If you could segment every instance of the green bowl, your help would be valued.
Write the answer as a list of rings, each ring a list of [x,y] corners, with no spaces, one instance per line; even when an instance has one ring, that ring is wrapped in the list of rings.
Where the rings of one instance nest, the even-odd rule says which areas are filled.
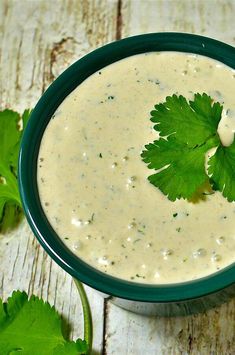
[[[208,38],[196,35],[177,33],[153,33],[128,38],[103,46],[80,59],[61,74],[52,84],[42,96],[32,113],[27,127],[23,136],[19,161],[19,187],[25,213],[32,230],[45,250],[62,268],[74,277],[88,285],[104,293],[118,298],[120,306],[127,307],[125,300],[137,301],[151,303],[161,303],[166,304],[192,301],[210,294],[213,294],[234,284],[235,280],[235,264],[231,265],[209,276],[188,282],[164,285],[152,285],[130,282],[110,276],[97,270],[75,256],[63,243],[49,223],[43,211],[38,193],[37,180],[37,162],[40,143],[45,129],[53,114],[64,99],[81,83],[90,75],[108,65],[126,57],[150,51],[173,51],[194,53],[213,58],[235,69],[235,48],[221,42]]]

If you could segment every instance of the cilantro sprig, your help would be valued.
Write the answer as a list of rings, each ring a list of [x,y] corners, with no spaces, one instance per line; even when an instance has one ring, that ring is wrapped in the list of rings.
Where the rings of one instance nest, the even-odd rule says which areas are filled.
[[[148,177],[149,181],[158,188],[172,201],[182,198],[189,199],[204,186],[210,185],[215,190],[221,191],[224,197],[231,201],[235,201],[235,141],[230,147],[223,147],[217,131],[221,118],[223,107],[218,102],[214,102],[212,98],[205,93],[201,94],[194,94],[194,100],[189,102],[182,96],[173,95],[167,97],[165,102],[155,105],[155,109],[151,113],[151,121],[155,123],[154,128],[159,133],[160,139],[156,140],[152,143],[146,145],[141,155],[144,162],[148,164],[148,168],[157,170],[156,172]],[[206,153],[212,148],[216,148],[216,153],[208,160],[208,172],[205,167],[205,163]]]
[[[30,114],[30,110],[25,110],[22,116],[18,113],[7,109],[3,111],[0,111],[0,233],[14,227],[18,222],[23,214],[22,213],[22,207],[18,189],[17,178],[17,168],[20,143],[24,129],[28,121]]]
[[[14,291],[11,297],[9,297],[7,303],[3,303],[0,298],[0,350],[1,354],[11,354],[16,353],[40,355],[71,355],[88,354],[89,349],[87,342],[78,338],[76,342],[67,340],[64,334],[63,327],[63,320],[56,310],[47,303],[35,296],[32,296],[28,299],[26,292]]]

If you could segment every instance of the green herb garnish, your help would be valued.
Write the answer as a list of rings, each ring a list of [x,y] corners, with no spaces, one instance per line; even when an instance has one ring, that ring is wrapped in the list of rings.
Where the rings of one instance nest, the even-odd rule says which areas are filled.
[[[76,342],[67,340],[64,335],[64,324],[62,319],[56,311],[54,307],[52,307],[47,303],[35,296],[31,296],[30,300],[25,292],[15,291],[5,304],[0,300],[0,350],[1,354],[11,354],[16,353],[40,355],[44,354],[65,355],[71,355],[88,354],[88,346],[85,340],[78,339]]]
[[[148,178],[151,183],[158,188],[172,201],[182,198],[189,199],[200,190],[202,186],[211,186],[213,189],[221,191],[224,197],[231,201],[235,201],[235,141],[228,147],[224,147],[217,132],[217,130],[221,117],[223,107],[218,102],[214,103],[211,97],[204,93],[194,95],[194,100],[189,102],[182,96],[173,95],[167,97],[165,102],[155,105],[155,109],[151,113],[151,121],[155,123],[154,129],[159,132],[160,138],[152,143],[146,145],[144,150],[141,155],[144,162],[148,164],[148,168],[156,170],[155,174],[149,176]],[[216,148],[216,152],[208,161],[208,171],[206,171],[205,164],[206,153],[212,148]]]
[[[17,181],[17,168],[20,143],[23,131],[29,118],[30,112],[29,110],[25,110],[22,116],[16,112],[7,109],[0,112],[0,232],[3,232],[10,228],[14,227],[19,221],[22,214],[22,210]]]

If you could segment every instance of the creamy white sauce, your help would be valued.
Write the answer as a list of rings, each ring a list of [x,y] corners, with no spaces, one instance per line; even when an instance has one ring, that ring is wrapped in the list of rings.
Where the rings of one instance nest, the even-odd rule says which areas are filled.
[[[182,200],[171,202],[156,188],[148,182],[147,177],[153,173],[140,158],[143,146],[157,138],[157,133],[153,130],[149,113],[155,104],[164,101],[167,95],[180,94],[191,99],[196,92],[205,92],[224,105],[223,118],[218,131],[225,144],[231,144],[235,127],[235,72],[221,63],[202,56],[172,52],[164,53],[153,52],[129,57],[104,68],[87,79],[68,96],[60,106],[45,131],[40,148],[38,166],[38,184],[41,201],[48,219],[55,230],[67,246],[83,260],[100,270],[120,278],[141,282],[154,283],[165,283],[180,282],[202,277],[235,262],[235,205],[226,201],[220,193],[215,193],[195,203]]]

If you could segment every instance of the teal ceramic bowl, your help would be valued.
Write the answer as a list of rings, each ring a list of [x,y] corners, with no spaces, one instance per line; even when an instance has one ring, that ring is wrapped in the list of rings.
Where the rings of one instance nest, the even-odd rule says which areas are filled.
[[[196,35],[177,33],[154,33],[127,38],[104,46],[90,53],[72,65],[56,79],[43,95],[34,109],[22,139],[19,162],[19,187],[25,213],[32,230],[45,250],[63,269],[77,279],[111,297],[113,301],[123,307],[144,313],[175,314],[192,312],[207,308],[208,304],[213,305],[222,300],[232,293],[235,280],[235,264],[231,265],[224,269],[207,277],[188,282],[165,285],[152,285],[130,282],[110,276],[99,271],[84,262],[77,257],[66,247],[50,225],[43,211],[38,193],[37,182],[37,160],[41,139],[48,123],[56,110],[61,103],[78,85],[95,72],[112,63],[129,56],[150,51],[173,51],[194,53],[213,58],[235,69],[235,48],[228,45],[212,39]]]

